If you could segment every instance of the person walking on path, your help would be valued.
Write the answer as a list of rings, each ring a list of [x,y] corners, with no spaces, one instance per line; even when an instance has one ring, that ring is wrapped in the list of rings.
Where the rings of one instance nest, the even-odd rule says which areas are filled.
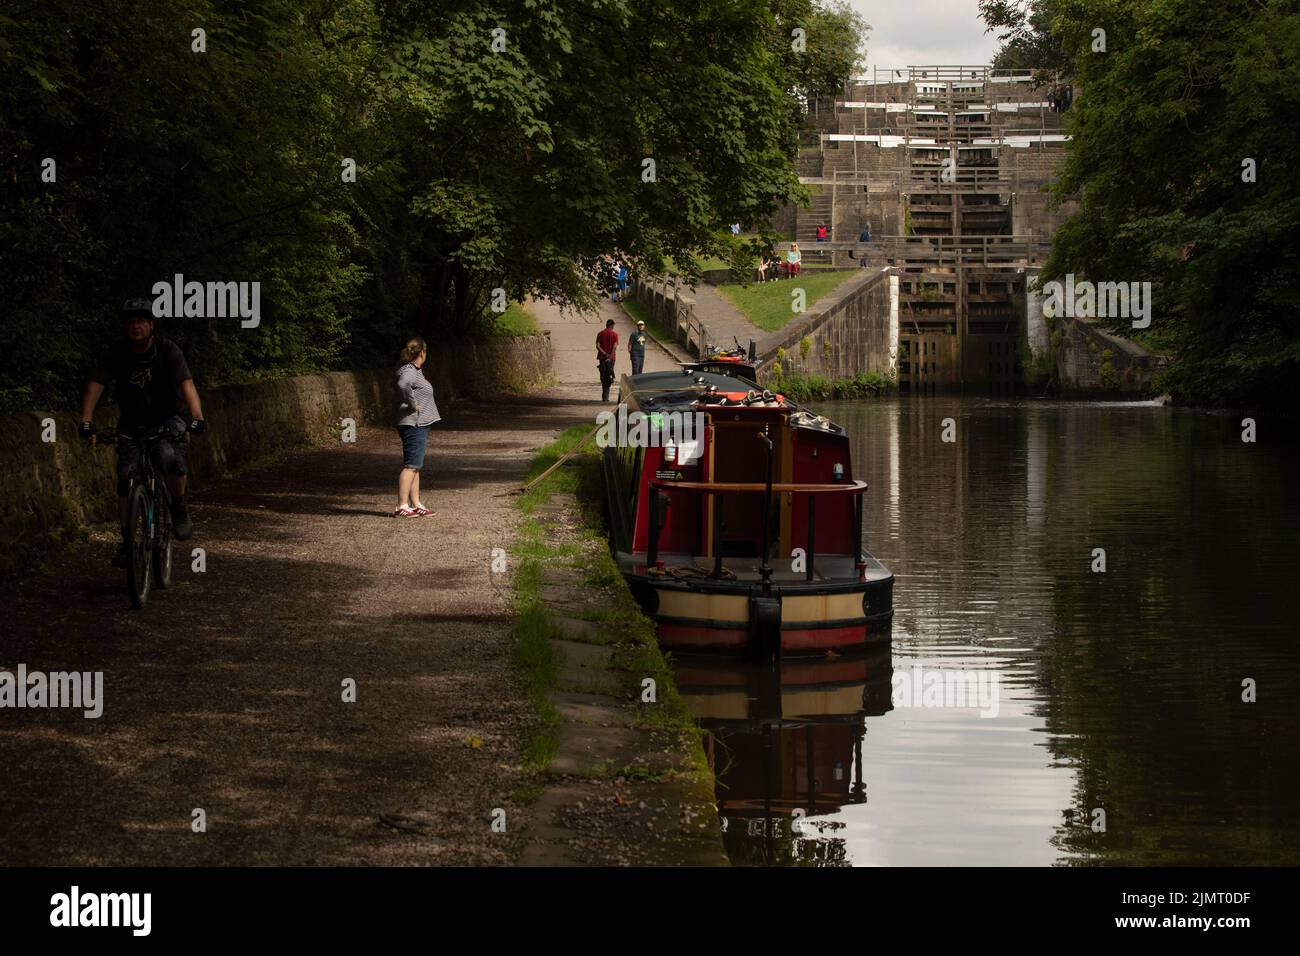
[[[626,298],[626,294],[628,286],[628,271],[625,263],[621,262],[617,264],[616,273],[616,293],[614,301],[619,302]]]
[[[596,337],[598,364],[602,389],[602,402],[610,401],[609,395],[615,376],[615,363],[619,337],[614,328],[615,323],[613,319],[608,319],[604,329]]]
[[[394,517],[416,517],[431,516],[435,513],[425,508],[420,499],[419,477],[426,451],[429,427],[440,420],[431,385],[421,370],[427,356],[427,344],[423,338],[416,336],[407,341],[399,356],[399,363],[394,382],[394,405],[396,424],[403,450],[403,467],[399,475],[398,502]]]
[[[633,375],[642,374],[645,358],[647,340],[646,323],[642,320],[638,320],[636,330],[630,337],[628,346]]]

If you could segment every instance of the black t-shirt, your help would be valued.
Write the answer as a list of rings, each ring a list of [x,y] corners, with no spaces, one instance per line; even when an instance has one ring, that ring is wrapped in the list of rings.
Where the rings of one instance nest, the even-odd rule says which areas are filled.
[[[181,383],[192,377],[182,352],[176,344],[167,338],[156,336],[147,352],[136,354],[124,338],[110,347],[91,376],[92,380],[113,389],[120,411],[118,430],[125,431],[153,427],[174,416],[186,417],[188,412],[180,391]]]

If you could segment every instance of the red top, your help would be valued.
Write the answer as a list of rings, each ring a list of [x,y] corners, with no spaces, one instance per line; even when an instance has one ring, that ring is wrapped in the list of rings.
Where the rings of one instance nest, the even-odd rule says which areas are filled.
[[[828,232],[827,228],[824,226],[819,226],[817,229],[817,238],[824,238],[827,236]]]
[[[612,328],[606,328],[597,335],[596,340],[598,347],[606,353],[612,358],[616,355],[619,338],[618,333]]]

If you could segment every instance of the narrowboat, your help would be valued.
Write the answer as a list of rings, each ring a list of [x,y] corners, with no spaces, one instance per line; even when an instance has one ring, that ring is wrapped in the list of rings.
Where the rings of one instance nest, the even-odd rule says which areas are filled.
[[[820,654],[888,641],[892,610],[893,574],[861,547],[864,482],[855,478],[847,433],[842,427],[757,384],[752,361],[739,356],[712,356],[677,370],[622,377],[618,412],[604,413],[603,464],[613,551],[620,569],[645,612],[655,620],[660,644],[675,651],[746,653],[768,657]]]

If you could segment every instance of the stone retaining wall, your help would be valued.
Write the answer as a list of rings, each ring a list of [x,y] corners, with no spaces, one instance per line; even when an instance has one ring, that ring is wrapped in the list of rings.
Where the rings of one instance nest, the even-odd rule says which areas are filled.
[[[820,375],[832,380],[850,378],[870,371],[896,376],[898,348],[898,278],[889,267],[862,271],[862,278],[850,279],[777,335],[765,338],[762,344],[760,379],[765,382],[773,376],[773,362],[780,361],[782,377]]]
[[[0,551],[0,576],[4,576],[86,524],[110,520],[115,516],[115,451],[105,445],[91,449],[78,438],[76,413],[34,411],[0,418],[0,538],[7,546]],[[360,423],[383,424],[391,421],[391,368],[303,376],[199,390],[209,432],[190,441],[189,457],[191,480],[197,484],[284,449],[339,434],[341,419],[351,418]],[[432,344],[425,371],[445,416],[447,403],[456,398],[492,398],[504,391],[523,390],[549,381],[553,352],[547,335],[518,338],[467,339]],[[116,408],[100,408],[95,417],[100,428],[116,422]],[[52,419],[55,442],[41,440]]]
[[[1062,395],[1088,397],[1108,394],[1145,397],[1151,395],[1153,376],[1168,363],[1164,357],[1152,354],[1134,342],[1103,330],[1081,319],[1064,318],[1057,321],[1058,338],[1054,334],[1054,358]]]

